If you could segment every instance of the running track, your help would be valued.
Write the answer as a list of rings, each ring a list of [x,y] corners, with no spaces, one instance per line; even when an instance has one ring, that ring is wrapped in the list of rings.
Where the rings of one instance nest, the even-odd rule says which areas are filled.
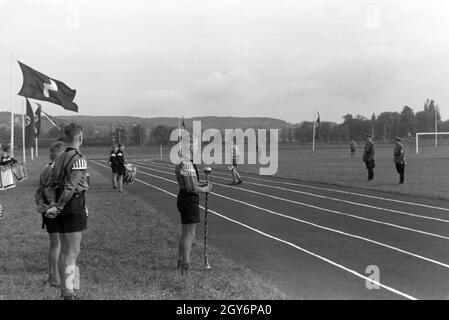
[[[343,188],[247,174],[242,176],[244,183],[238,186],[228,186],[230,174],[223,171],[214,171],[210,177],[213,184],[213,191],[209,197],[209,243],[220,250],[227,256],[242,263],[271,281],[292,298],[300,299],[449,299],[449,202]],[[179,223],[175,197],[178,191],[173,165],[154,161],[133,161],[138,167],[138,178],[134,184],[127,187],[127,191],[140,197],[165,214],[174,222]],[[105,160],[92,160],[92,166],[109,177],[110,171]],[[371,276],[370,265],[379,269],[379,279],[373,282]],[[202,223],[197,232],[197,238],[202,239]],[[367,281],[373,286],[379,289],[367,289]]]

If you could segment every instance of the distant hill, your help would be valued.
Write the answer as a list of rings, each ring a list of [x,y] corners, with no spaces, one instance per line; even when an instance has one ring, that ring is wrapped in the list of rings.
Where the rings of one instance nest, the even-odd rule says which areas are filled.
[[[179,118],[171,117],[162,117],[148,118],[120,116],[89,116],[76,115],[72,116],[55,116],[56,122],[61,122],[66,123],[75,122],[87,127],[102,131],[109,131],[111,126],[115,127],[121,125],[128,127],[134,124],[142,125],[150,129],[154,128],[159,125],[164,125],[174,127],[178,127],[179,122]],[[193,121],[201,120],[202,129],[213,128],[220,129],[253,128],[281,129],[292,125],[287,122],[279,119],[258,117],[219,117],[210,116],[206,117],[201,117],[185,118],[185,124],[187,128],[191,128]],[[0,127],[5,126],[10,127],[10,112],[0,112]],[[50,129],[51,125],[43,117],[43,130],[46,131]],[[21,117],[19,114],[15,117]]]

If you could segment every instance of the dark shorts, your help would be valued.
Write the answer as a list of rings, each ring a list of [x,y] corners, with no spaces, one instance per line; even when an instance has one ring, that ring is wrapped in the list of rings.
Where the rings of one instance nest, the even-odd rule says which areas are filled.
[[[70,233],[84,231],[87,227],[87,213],[85,205],[85,198],[84,194],[80,194],[74,197],[69,201],[68,201],[63,210],[54,220],[54,232],[63,233]]]
[[[57,229],[56,219],[49,219],[44,217],[46,216],[42,215],[42,228],[45,228],[48,234],[49,233],[56,233],[58,232]]]
[[[199,195],[194,194],[190,194],[179,192],[177,200],[177,208],[180,213],[181,217],[181,223],[186,224],[199,223],[200,221],[199,199]]]
[[[124,166],[117,166],[117,171],[116,171],[118,175],[123,176],[124,176],[126,171]]]

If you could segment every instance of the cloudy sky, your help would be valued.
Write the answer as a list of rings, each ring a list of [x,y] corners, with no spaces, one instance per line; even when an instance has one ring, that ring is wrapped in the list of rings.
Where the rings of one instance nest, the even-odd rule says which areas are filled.
[[[135,0],[73,1],[49,0],[0,0],[0,111],[9,110],[11,53],[22,62],[77,89],[76,101],[80,108],[80,114],[97,115],[172,116],[202,116],[211,115],[234,116],[269,116],[295,122],[313,119],[314,110],[320,111],[321,119],[340,122],[343,114],[350,113],[368,116],[387,110],[400,110],[405,104],[420,110],[428,97],[434,98],[440,106],[443,118],[449,118],[449,0],[369,0],[326,0],[294,1],[272,0],[188,0],[139,1]],[[52,114],[72,114],[54,105],[45,104],[43,109]],[[23,79],[16,63],[14,91],[19,91]],[[21,109],[21,98],[16,97],[16,108]]]

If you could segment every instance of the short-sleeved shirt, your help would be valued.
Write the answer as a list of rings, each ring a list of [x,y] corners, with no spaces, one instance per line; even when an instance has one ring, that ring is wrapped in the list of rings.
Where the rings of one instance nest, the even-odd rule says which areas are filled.
[[[72,196],[75,194],[83,193],[89,189],[87,167],[87,161],[83,155],[77,150],[73,148],[67,148],[63,153],[56,158],[53,169],[51,172],[49,180],[49,188],[51,192],[47,192],[54,199],[49,199],[55,203],[59,212],[63,210],[66,203],[71,200]]]
[[[180,194],[181,193],[197,194],[191,190],[193,186],[199,184],[199,176],[197,168],[195,164],[191,161],[187,160],[182,160],[175,168],[175,172],[179,187]]]

